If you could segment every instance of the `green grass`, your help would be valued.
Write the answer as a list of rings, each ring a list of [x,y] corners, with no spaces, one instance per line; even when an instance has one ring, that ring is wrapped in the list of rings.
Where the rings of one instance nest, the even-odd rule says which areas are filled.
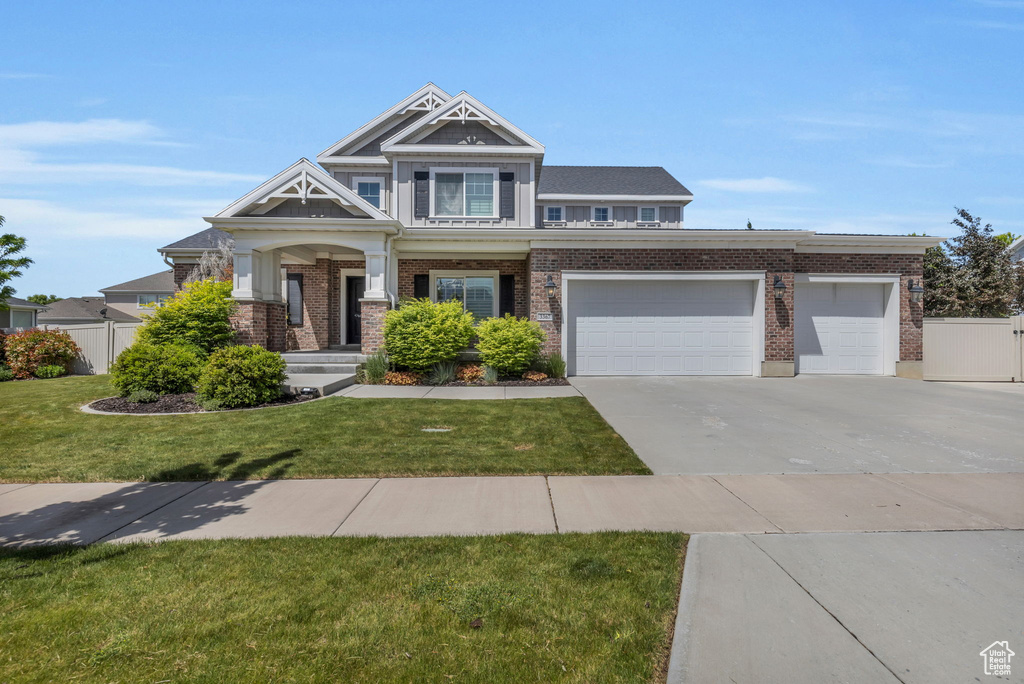
[[[684,535],[657,533],[601,533],[573,535],[406,539],[307,538],[170,542],[147,545],[0,551],[0,681],[153,682],[166,681],[239,682],[663,682],[685,546]]]
[[[150,481],[273,478],[312,478],[398,476],[569,474],[650,474],[647,468],[583,397],[508,401],[405,400],[330,398],[301,405],[252,411],[176,416],[99,416],[79,412],[80,405],[114,394],[104,375],[49,380],[0,383],[0,482],[83,481]],[[451,426],[451,433],[423,433],[421,427]]]

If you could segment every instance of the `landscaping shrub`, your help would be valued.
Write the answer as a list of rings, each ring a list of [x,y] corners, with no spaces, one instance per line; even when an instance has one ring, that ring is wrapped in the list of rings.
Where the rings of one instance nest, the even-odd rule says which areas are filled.
[[[144,390],[162,394],[177,394],[191,392],[200,375],[204,359],[200,351],[194,347],[181,345],[158,345],[145,342],[137,342],[121,352],[111,370],[111,383],[121,396],[126,397],[137,391]]]
[[[547,358],[547,367],[546,371],[549,376],[553,378],[563,378],[566,376],[567,364],[560,352],[554,352]]]
[[[15,376],[13,372],[5,366],[0,366],[0,382],[4,382],[13,380]]]
[[[66,371],[70,371],[73,362],[81,351],[67,332],[59,330],[47,330],[32,329],[8,335],[5,341],[7,363],[16,378],[30,378],[40,366],[55,365],[62,367]]]
[[[205,353],[228,346],[233,342],[235,334],[229,319],[236,306],[231,296],[232,284],[209,279],[185,284],[184,288],[166,301],[163,306],[154,309],[151,313],[143,314],[144,324],[138,328],[137,341],[153,344],[184,344],[196,346]]]
[[[434,303],[427,299],[411,299],[403,302],[401,307],[386,313],[383,334],[388,357],[393,365],[416,371],[425,371],[437,363],[454,360],[460,351],[468,346],[474,334],[472,314],[464,311],[462,303],[457,301]]]
[[[258,345],[227,347],[214,352],[202,372],[195,389],[200,400],[218,400],[224,408],[231,408],[260,405],[277,399],[281,393],[281,385],[285,379],[285,362],[279,353],[269,351]]]
[[[42,365],[37,368],[35,372],[35,377],[42,379],[51,379],[60,377],[66,374],[66,371],[64,367],[57,365]]]
[[[382,349],[369,355],[366,360],[363,370],[364,380],[367,384],[379,384],[383,383],[386,375],[390,369],[390,362],[385,351]]]
[[[127,398],[128,401],[134,403],[153,403],[157,401],[160,395],[155,392],[148,390],[137,390],[129,394]]]
[[[498,380],[498,372],[495,368],[488,366],[483,366],[483,375],[482,379],[485,384],[495,384]]]
[[[389,371],[385,377],[384,384],[391,385],[415,385],[419,383],[420,378],[420,374],[412,372]]]
[[[0,328],[0,367],[6,366],[5,340],[7,336],[5,332]]]
[[[434,365],[431,370],[426,382],[431,385],[444,385],[453,382],[456,376],[457,366],[455,361],[446,361]]]
[[[482,361],[488,366],[506,374],[519,374],[528,368],[537,356],[546,337],[539,325],[527,318],[518,318],[507,314],[503,317],[486,319],[477,326],[478,343],[477,348],[480,352]]]
[[[542,372],[536,371],[531,370],[524,373],[522,377],[526,380],[534,382],[539,382],[547,379],[548,375]]]
[[[469,383],[476,382],[482,379],[484,375],[484,371],[483,367],[477,364],[468,364],[459,367],[456,374],[457,379],[462,382]]]

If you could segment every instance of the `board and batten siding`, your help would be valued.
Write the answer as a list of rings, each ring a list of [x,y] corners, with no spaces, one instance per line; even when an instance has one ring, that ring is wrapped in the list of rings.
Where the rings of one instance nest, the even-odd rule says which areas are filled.
[[[1024,315],[1010,318],[925,318],[923,332],[923,376],[925,380],[950,381],[1022,381],[1024,361]]]
[[[573,229],[598,229],[605,228],[622,229],[637,228],[637,215],[639,206],[652,206],[658,208],[659,221],[657,226],[645,224],[645,228],[677,229],[682,228],[682,208],[678,205],[667,205],[658,203],[621,205],[612,203],[612,226],[605,223],[594,224],[591,220],[593,205],[569,204],[560,204],[553,201],[540,205],[537,215],[538,225],[546,225],[547,227]],[[563,206],[563,222],[546,222],[545,206]],[[609,206],[604,203],[596,206]]]
[[[347,170],[334,170],[332,174],[334,178],[347,188],[357,193],[357,189],[354,184],[354,178],[379,178],[382,182],[382,187],[381,210],[390,216],[391,210],[392,175],[390,171],[385,172],[366,169],[356,170]]]
[[[397,161],[398,179],[396,185],[398,196],[398,220],[406,227],[476,228],[510,228],[531,227],[533,223],[533,210],[534,206],[531,187],[531,169],[534,161],[525,159],[490,161],[468,160],[462,158],[440,161]],[[443,167],[470,168],[497,168],[499,172],[512,172],[515,176],[515,218],[489,218],[477,219],[433,217],[414,218],[414,173]],[[497,213],[499,197],[495,196],[495,213]]]

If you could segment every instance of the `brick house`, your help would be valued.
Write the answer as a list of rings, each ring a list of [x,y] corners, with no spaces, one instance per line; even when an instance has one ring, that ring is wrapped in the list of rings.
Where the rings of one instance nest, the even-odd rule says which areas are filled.
[[[684,209],[694,196],[662,167],[544,166],[545,146],[467,93],[451,96],[430,83],[318,154],[315,163],[303,158],[206,221],[213,227],[161,249],[179,283],[195,259],[226,235],[234,240],[234,295],[240,306],[235,322],[242,341],[283,351],[351,346],[368,353],[380,348],[383,315],[405,296],[456,299],[480,318],[510,313],[535,319],[547,332],[547,352],[561,351],[572,375],[716,375],[792,376],[797,373],[849,373],[921,377],[922,308],[919,299],[923,252],[938,239],[906,236],[820,234],[805,230],[705,230],[684,228]]]

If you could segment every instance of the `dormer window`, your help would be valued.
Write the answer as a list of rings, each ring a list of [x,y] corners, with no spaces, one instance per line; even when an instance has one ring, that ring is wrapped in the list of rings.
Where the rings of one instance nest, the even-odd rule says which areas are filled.
[[[360,197],[376,208],[381,208],[383,189],[383,182],[381,178],[375,177],[358,177],[353,179],[353,188]]]
[[[563,215],[563,207],[559,206],[548,206],[546,209],[545,220],[548,222],[560,222],[564,220]]]
[[[657,211],[656,207],[640,207],[638,210],[638,222],[643,223],[653,223],[657,222]]]
[[[610,207],[593,207],[593,222],[598,223],[611,221],[611,211]]]

